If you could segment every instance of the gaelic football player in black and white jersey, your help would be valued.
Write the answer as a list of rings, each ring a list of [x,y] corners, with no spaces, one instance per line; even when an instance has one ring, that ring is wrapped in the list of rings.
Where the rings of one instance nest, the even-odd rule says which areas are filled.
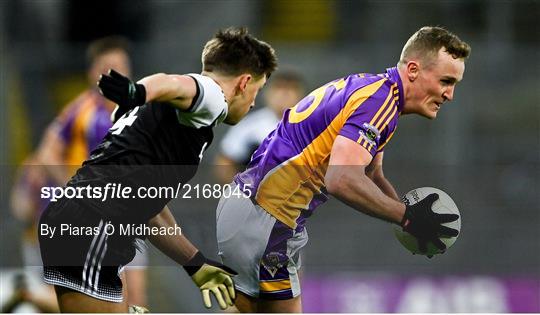
[[[250,109],[259,90],[276,67],[277,62],[272,46],[253,37],[243,28],[232,28],[218,32],[205,46],[202,55],[203,70],[201,74],[172,75],[160,73],[146,77],[135,83],[112,70],[101,77],[98,84],[103,95],[119,105],[113,115],[114,125],[96,149],[68,183],[68,188],[103,187],[112,183],[131,187],[144,186],[166,186],[177,182],[185,183],[194,176],[203,153],[213,140],[212,128],[219,123],[236,124]],[[40,235],[40,244],[44,266],[44,276],[46,283],[54,284],[61,312],[127,312],[128,306],[122,292],[122,284],[118,271],[134,257],[136,249],[136,238],[109,232],[110,227],[117,227],[121,224],[146,224],[150,227],[165,228],[176,226],[176,222],[166,205],[171,198],[142,198],[141,197],[97,199],[90,198],[74,199],[63,198],[50,204],[41,218],[40,224],[52,228],[67,224],[74,226],[91,226],[96,233],[88,235]],[[151,243],[185,269],[202,292],[205,305],[211,308],[210,291],[223,309],[232,304],[235,294],[231,276],[235,271],[204,257],[184,235],[148,235]]]

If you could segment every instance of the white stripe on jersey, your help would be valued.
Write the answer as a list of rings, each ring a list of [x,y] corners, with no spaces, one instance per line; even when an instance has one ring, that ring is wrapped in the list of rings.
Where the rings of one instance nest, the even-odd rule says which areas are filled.
[[[214,80],[209,77],[198,74],[189,73],[191,74],[187,74],[195,79],[199,87],[199,96],[194,105],[189,111],[185,111],[177,110],[177,117],[179,122],[184,125],[197,128],[212,126],[221,123],[226,117],[228,113],[228,106],[223,92],[221,88]]]

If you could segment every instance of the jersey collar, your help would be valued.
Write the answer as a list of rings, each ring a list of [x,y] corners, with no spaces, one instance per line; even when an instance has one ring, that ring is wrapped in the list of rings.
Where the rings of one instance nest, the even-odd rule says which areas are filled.
[[[397,67],[386,68],[386,74],[390,80],[391,80],[396,83],[397,83],[399,91],[398,106],[398,110],[400,113],[403,109],[405,101],[404,97],[403,85],[397,69]]]

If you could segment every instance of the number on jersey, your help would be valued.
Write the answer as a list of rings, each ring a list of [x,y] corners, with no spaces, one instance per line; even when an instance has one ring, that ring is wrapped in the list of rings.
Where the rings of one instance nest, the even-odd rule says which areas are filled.
[[[136,107],[128,113],[124,115],[119,119],[115,122],[115,124],[111,127],[110,131],[112,131],[112,134],[117,135],[121,133],[124,129],[127,126],[131,126],[138,116],[136,116],[137,110],[138,112],[139,107]]]

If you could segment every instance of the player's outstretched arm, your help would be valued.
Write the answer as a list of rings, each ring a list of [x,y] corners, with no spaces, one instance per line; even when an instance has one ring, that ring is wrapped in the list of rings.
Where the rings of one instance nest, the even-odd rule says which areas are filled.
[[[102,74],[97,84],[100,90],[101,94],[118,105],[110,118],[114,122],[124,114],[135,107],[142,105],[148,102],[154,101],[167,103],[177,107],[182,110],[187,110],[190,106],[197,93],[197,86],[193,78],[185,75],[170,75],[162,73],[155,74],[144,78],[136,83],[112,69],[106,74]]]
[[[161,235],[149,236],[150,242],[165,254],[176,262],[183,266],[188,274],[201,291],[204,304],[208,309],[212,307],[210,293],[214,295],[219,305],[222,309],[226,309],[228,305],[233,307],[233,301],[235,298],[235,292],[232,277],[238,273],[220,263],[206,258],[184,235],[170,234],[172,235]],[[149,221],[150,227],[175,227],[176,221],[167,205],[160,213]]]
[[[356,142],[342,136],[338,136],[334,143],[331,153],[328,169],[325,178],[325,184],[328,192],[355,209],[370,215],[393,223],[400,224],[404,215],[406,208],[405,204],[387,196],[366,174],[366,167],[372,162],[372,157],[370,153]]]
[[[197,93],[197,88],[195,80],[191,77],[186,75],[182,75],[158,73],[144,78],[138,81],[137,84],[142,84],[146,90],[146,101],[148,102],[153,101],[170,103],[182,110],[186,110],[191,106],[193,99]]]

